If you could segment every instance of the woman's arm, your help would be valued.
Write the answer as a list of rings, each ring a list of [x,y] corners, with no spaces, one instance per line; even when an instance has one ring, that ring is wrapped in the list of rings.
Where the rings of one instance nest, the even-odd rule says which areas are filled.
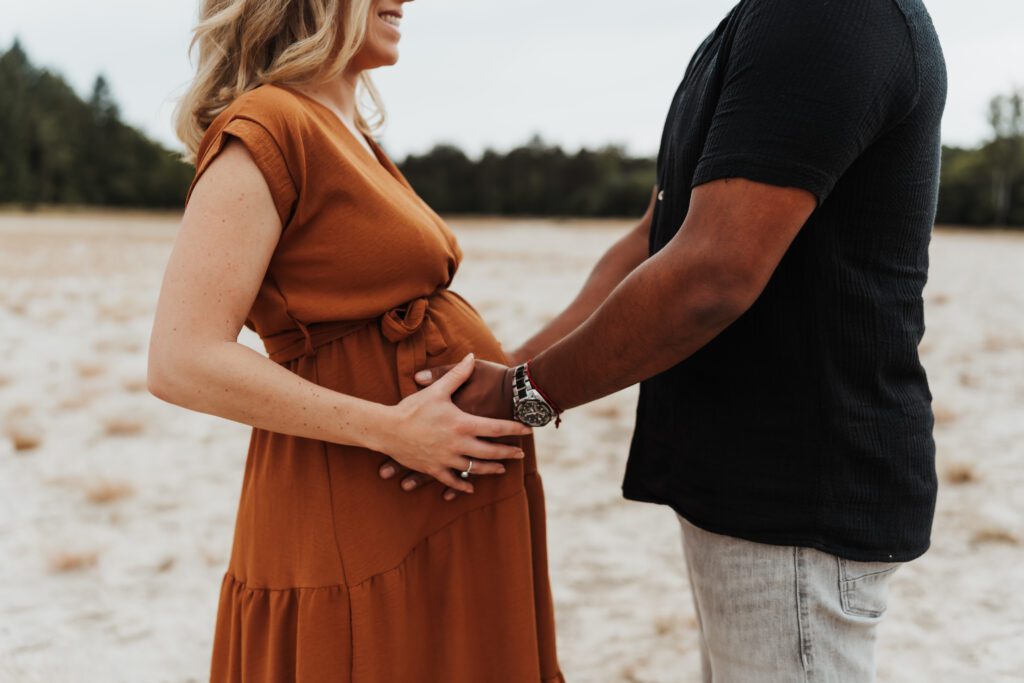
[[[625,278],[649,256],[648,241],[650,226],[658,189],[654,187],[647,210],[637,225],[610,247],[594,267],[580,292],[568,307],[521,346],[508,354],[511,365],[522,363],[556,343],[572,332],[592,314],[618,285]]]
[[[419,392],[395,406],[381,405],[324,388],[297,375],[236,341],[259,288],[283,228],[268,186],[244,145],[231,139],[195,185],[164,276],[149,346],[148,386],[151,393],[168,402],[274,432],[367,448],[387,454],[411,468],[431,475],[452,487],[471,492],[471,487],[453,475],[452,469],[465,469],[466,455],[489,460],[523,457],[519,448],[480,440],[478,436],[526,434],[529,430],[515,422],[480,418],[462,413],[452,403],[449,396],[472,372],[472,363],[463,362],[463,376],[432,396]],[[473,473],[499,473],[500,463],[478,463]]]

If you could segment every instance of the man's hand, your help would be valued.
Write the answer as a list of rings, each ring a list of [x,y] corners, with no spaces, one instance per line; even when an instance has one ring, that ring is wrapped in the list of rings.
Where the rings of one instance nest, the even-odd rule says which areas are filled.
[[[512,369],[500,364],[487,361],[477,360],[472,375],[451,397],[458,408],[467,413],[480,416],[512,420],[513,411],[512,402]],[[429,475],[408,470],[389,457],[379,469],[379,474],[384,480],[403,475],[401,485],[404,491],[412,491],[433,480]],[[447,373],[454,365],[446,365],[420,371],[414,376],[419,385],[428,386]],[[449,487],[443,494],[445,500],[454,500],[458,493]],[[515,438],[498,438],[494,440],[511,444],[515,442]]]
[[[513,385],[513,369],[494,362],[477,360],[471,378],[460,386],[452,396],[453,402],[463,411],[474,415],[508,420],[513,419],[512,389]],[[454,366],[442,366],[421,371],[414,377],[419,385],[428,386],[446,374]]]

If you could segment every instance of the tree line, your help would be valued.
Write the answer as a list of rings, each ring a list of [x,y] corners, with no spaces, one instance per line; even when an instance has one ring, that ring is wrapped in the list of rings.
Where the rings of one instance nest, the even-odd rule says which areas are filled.
[[[41,205],[88,205],[130,207],[179,207],[192,175],[192,169],[178,160],[175,154],[150,140],[140,132],[122,122],[106,80],[101,76],[96,79],[89,99],[84,102],[59,75],[33,66],[16,40],[12,47],[0,55],[0,204],[19,204],[30,208]]]
[[[639,216],[647,205],[655,179],[655,163],[652,159],[631,157],[621,147],[611,146],[596,150],[582,149],[574,153],[567,153],[559,147],[545,144],[538,136],[531,141],[504,154],[487,149],[478,160],[470,159],[462,150],[450,145],[438,145],[424,155],[410,155],[398,166],[410,183],[429,205],[440,213],[465,214],[601,217]]]
[[[937,219],[938,223],[972,226],[997,226],[1024,227],[1024,90],[1018,89],[992,98],[989,103],[988,120],[992,137],[977,148],[943,147],[941,180]]]
[[[195,170],[172,152],[123,122],[106,80],[98,76],[87,100],[79,97],[58,74],[33,66],[18,42],[0,55],[0,205],[77,205],[179,209]],[[647,204],[655,176],[655,160],[631,155],[617,146],[569,152],[536,138],[506,153],[488,150],[474,160],[454,145],[438,145],[425,154],[409,155],[398,165],[421,197],[441,214],[465,214],[604,217],[637,216]],[[1024,90],[993,97],[988,111],[991,138],[974,148],[944,146],[937,223],[960,225],[1024,227]]]

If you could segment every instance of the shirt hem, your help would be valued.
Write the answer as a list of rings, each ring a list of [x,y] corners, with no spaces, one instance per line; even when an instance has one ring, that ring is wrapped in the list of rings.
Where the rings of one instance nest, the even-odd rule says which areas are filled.
[[[930,547],[930,541],[926,542],[923,546],[891,553],[882,551],[875,552],[852,548],[816,537],[787,533],[760,533],[750,532],[696,518],[690,513],[674,502],[625,485],[622,490],[625,499],[640,502],[665,505],[694,525],[709,532],[769,545],[807,547],[849,560],[867,562],[909,562],[922,556]]]

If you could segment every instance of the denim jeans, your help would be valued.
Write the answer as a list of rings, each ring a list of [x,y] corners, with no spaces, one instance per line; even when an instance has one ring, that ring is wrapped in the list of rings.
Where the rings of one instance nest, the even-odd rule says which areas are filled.
[[[703,530],[679,516],[682,526],[683,544],[701,637],[703,680],[707,683],[863,683],[874,681],[876,629],[886,610],[889,579],[902,563],[853,561],[810,548],[761,544]]]

